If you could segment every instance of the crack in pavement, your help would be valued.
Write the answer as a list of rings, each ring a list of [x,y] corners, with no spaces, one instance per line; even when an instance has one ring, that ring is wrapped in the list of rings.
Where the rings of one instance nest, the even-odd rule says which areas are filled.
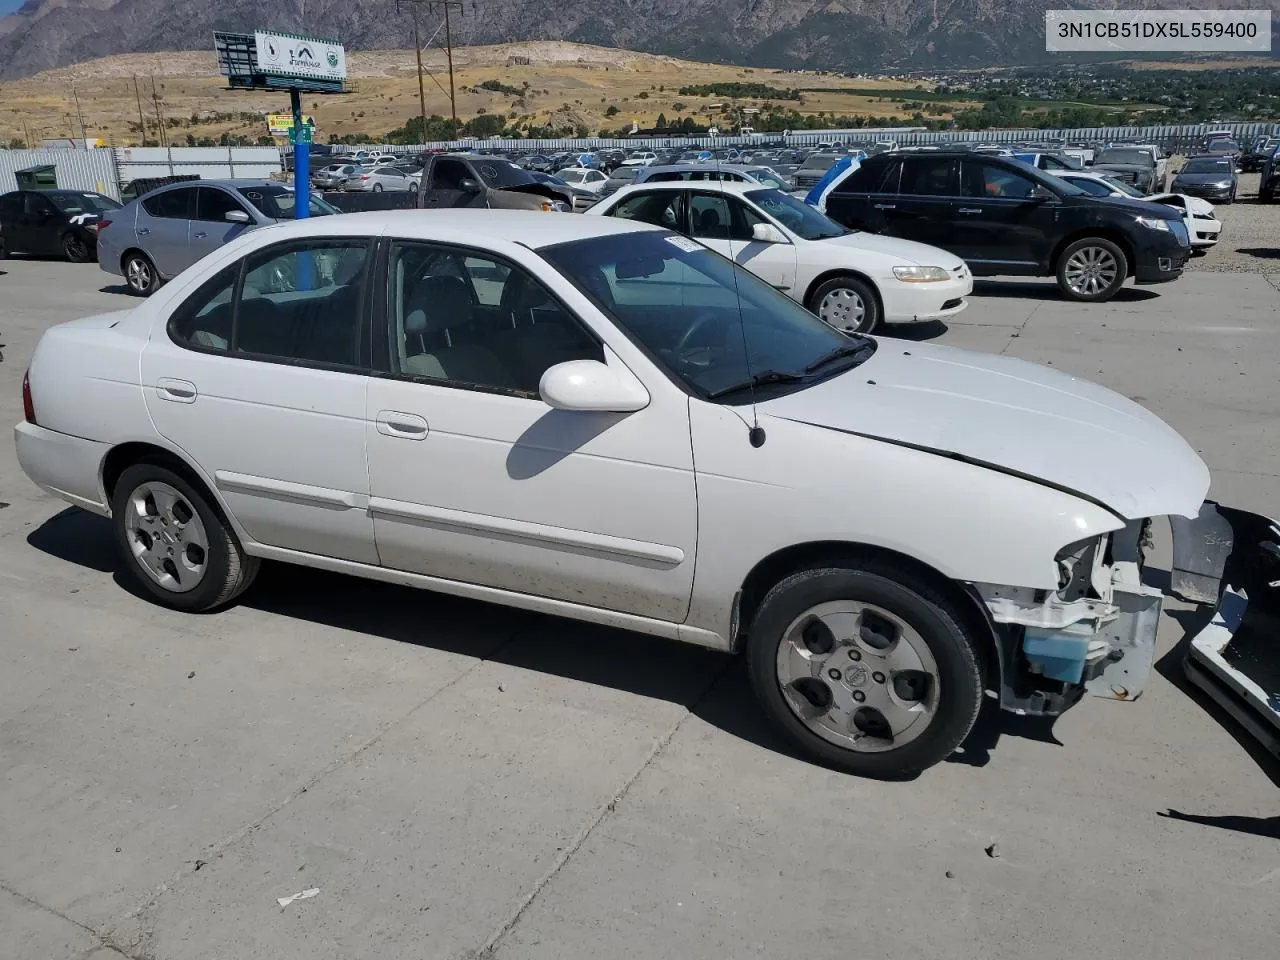
[[[0,880],[0,890],[83,931],[96,941],[95,945],[79,956],[87,957],[100,950],[106,949],[125,957],[133,958],[108,935],[103,934],[63,913],[18,891],[4,882]]]
[[[1006,355],[1007,350],[1012,346],[1012,341],[1021,337],[1027,326],[1041,308],[1042,304],[1037,302],[1025,319],[1018,327],[1016,331],[1011,332],[1006,343],[999,353],[1000,357]]]
[[[692,700],[670,730],[656,741],[652,749],[639,766],[622,784],[607,803],[603,804],[589,822],[564,849],[547,872],[521,900],[510,917],[489,936],[481,947],[462,954],[468,960],[493,960],[502,942],[515,927],[529,908],[582,847],[597,828],[614,812],[641,776],[665,749],[684,724],[727,673],[736,661],[736,657],[727,657],[725,662],[705,686]]]
[[[520,636],[538,627],[540,621],[519,627],[455,677],[434,691],[399,717],[382,724],[374,734],[348,754],[332,761],[264,814],[219,842],[210,845],[201,859],[208,862],[221,857],[232,846],[251,834],[327,777],[348,765],[381,740],[391,731],[405,723],[425,706],[482,667],[496,655],[518,640]],[[155,936],[155,911],[164,895],[197,870],[192,860],[189,868],[180,869],[168,880],[159,885],[141,905],[117,920],[119,927],[136,921],[138,932],[129,940],[127,956],[134,960],[156,960],[151,946]]]

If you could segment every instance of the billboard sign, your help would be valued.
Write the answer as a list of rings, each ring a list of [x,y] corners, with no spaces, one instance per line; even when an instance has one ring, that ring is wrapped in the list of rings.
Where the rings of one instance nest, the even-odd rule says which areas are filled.
[[[282,138],[291,137],[293,128],[293,115],[289,113],[268,114],[266,118],[270,136]],[[313,116],[304,116],[303,121],[306,126],[314,128],[315,121]]]
[[[344,47],[336,41],[290,34],[258,30],[254,34],[258,69],[263,75],[280,78],[303,78],[341,84],[347,78],[347,67]]]

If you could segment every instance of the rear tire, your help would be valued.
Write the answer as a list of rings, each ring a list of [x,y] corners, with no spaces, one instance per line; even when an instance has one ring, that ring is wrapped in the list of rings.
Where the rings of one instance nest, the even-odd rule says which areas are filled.
[[[982,706],[983,682],[978,640],[965,625],[963,613],[921,577],[895,564],[870,558],[854,566],[803,570],[788,577],[768,591],[750,627],[747,651],[749,672],[756,696],[773,723],[811,759],[849,773],[880,778],[901,778],[916,774],[948,757],[968,735]]]
[[[1127,258],[1119,246],[1109,240],[1099,237],[1087,237],[1073,242],[1059,254],[1056,272],[1058,286],[1066,298],[1077,302],[1098,303],[1108,301],[1120,290],[1128,276],[1129,268]]]
[[[159,281],[155,266],[146,255],[138,251],[133,251],[125,256],[122,266],[127,285],[132,293],[137,296],[146,297],[150,296],[159,286]]]
[[[237,538],[221,514],[188,477],[161,464],[146,462],[127,467],[117,480],[112,499],[112,525],[125,575],[144,595],[160,605],[187,612],[208,612],[230,603],[252,583],[261,561],[245,554]]]
[[[375,184],[373,188],[373,192],[383,192],[383,187],[379,184]]]
[[[88,242],[82,237],[77,234],[73,230],[65,234],[62,239],[62,251],[67,260],[72,263],[85,263],[93,258],[93,252]]]
[[[851,275],[842,275],[826,281],[813,291],[807,304],[808,309],[829,325],[846,334],[867,334],[873,332],[881,321],[881,310],[879,298],[874,288],[864,280]]]

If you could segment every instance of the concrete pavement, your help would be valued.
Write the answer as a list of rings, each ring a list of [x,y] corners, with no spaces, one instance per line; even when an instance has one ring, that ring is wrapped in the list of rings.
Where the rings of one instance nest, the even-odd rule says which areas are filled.
[[[1179,641],[1204,620],[1200,611],[1169,601],[1161,631],[1159,675],[1137,703],[1088,700],[1054,725],[987,715],[963,752],[910,784],[856,780],[795,759],[758,717],[740,662],[700,649],[298,568],[269,568],[240,606],[213,616],[179,616],[135,598],[117,584],[106,522],[63,507],[24,480],[8,440],[0,451],[0,661],[0,958],[67,958],[557,958],[868,957],[881,958],[1254,957],[1274,952],[1280,884],[1280,771],[1180,681]],[[1247,508],[1280,514],[1280,276],[1192,274],[1172,285],[1131,290],[1104,307],[1062,303],[1049,283],[987,282],[951,326],[886,331],[1045,362],[1111,386],[1147,405],[1187,436],[1212,466],[1215,496]],[[24,260],[0,262],[0,422],[20,419],[20,378],[40,330],[61,319],[132,305],[96,267]],[[281,908],[275,900],[313,887],[321,893]]]

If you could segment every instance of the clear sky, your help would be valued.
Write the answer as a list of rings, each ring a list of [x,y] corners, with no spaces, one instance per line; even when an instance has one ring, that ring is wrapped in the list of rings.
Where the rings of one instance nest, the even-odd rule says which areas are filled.
[[[23,4],[24,0],[0,0],[0,16],[13,12]]]

